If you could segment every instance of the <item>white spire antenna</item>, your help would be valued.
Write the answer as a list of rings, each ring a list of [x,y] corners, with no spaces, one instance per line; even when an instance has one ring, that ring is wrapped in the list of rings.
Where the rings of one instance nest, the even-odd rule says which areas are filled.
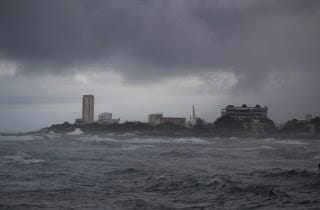
[[[195,111],[195,107],[193,104],[192,109],[192,125],[195,125],[196,123],[196,116]]]

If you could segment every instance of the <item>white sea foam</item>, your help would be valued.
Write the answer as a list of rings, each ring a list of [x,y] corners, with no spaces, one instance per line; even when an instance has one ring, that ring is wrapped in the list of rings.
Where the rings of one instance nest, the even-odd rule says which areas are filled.
[[[61,137],[61,134],[47,134],[42,137],[45,139],[56,139]]]
[[[12,155],[6,155],[1,157],[1,161],[5,163],[9,163],[26,164],[35,164],[45,162],[44,160],[40,159],[35,159],[33,158],[29,155],[23,152],[17,152],[16,154]]]
[[[84,142],[91,142],[95,143],[104,142],[119,142],[135,144],[144,144],[163,143],[184,144],[208,144],[209,142],[201,138],[190,137],[184,138],[162,138],[156,137],[152,138],[152,137],[148,138],[142,137],[141,138],[137,137],[121,138],[121,136],[113,136],[115,137],[108,136],[104,136],[92,135],[94,136],[88,135],[83,135],[76,138],[76,139],[81,141]]]
[[[272,147],[271,146],[263,145],[258,147],[253,147],[237,148],[214,148],[214,150],[227,151],[240,151],[238,150],[243,151],[257,150],[272,149]]]
[[[279,141],[274,141],[277,143],[291,145],[305,145],[306,143],[296,140],[277,140]]]
[[[147,148],[151,148],[155,146],[149,145],[128,145],[130,146],[125,146],[120,149],[123,150],[135,150]]]
[[[4,135],[0,135],[0,141],[26,141],[39,140],[43,138],[41,136],[29,135],[9,135],[11,136]]]
[[[205,140],[200,138],[197,138],[193,137],[195,138],[189,137],[191,138],[179,138],[175,139],[176,142],[183,143],[199,144],[208,144],[209,142]]]
[[[320,154],[316,155],[311,159],[320,159]]]
[[[116,134],[116,136],[120,136],[127,137],[135,136],[137,134],[127,132],[127,133],[120,134]]]
[[[268,141],[275,141],[277,139],[273,138],[266,138],[263,140]]]
[[[83,142],[92,142],[96,143],[103,142],[115,142],[120,140],[118,140],[113,138],[101,136],[94,135],[92,136],[88,135],[90,136],[82,136],[78,138],[77,139]]]
[[[205,140],[200,138],[184,137],[186,138],[160,138],[156,137],[154,138],[134,138],[126,140],[127,142],[134,143],[164,143],[181,144],[207,144],[210,143]]]
[[[52,131],[48,131],[50,132],[46,134],[43,134],[43,139],[55,139],[59,138],[64,134],[55,133],[55,132],[51,130]]]
[[[82,135],[83,133],[83,131],[79,128],[75,128],[75,130],[71,132],[67,133],[67,135]]]

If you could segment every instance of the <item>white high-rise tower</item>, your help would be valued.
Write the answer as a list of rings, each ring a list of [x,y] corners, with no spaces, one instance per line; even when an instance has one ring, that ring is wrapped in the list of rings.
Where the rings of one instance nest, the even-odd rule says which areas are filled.
[[[94,120],[94,96],[92,95],[83,95],[82,106],[82,119],[84,123],[92,123]]]

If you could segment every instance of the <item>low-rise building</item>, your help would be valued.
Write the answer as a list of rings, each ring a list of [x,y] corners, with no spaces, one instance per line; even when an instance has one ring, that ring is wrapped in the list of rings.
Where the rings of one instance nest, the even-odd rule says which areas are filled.
[[[82,118],[78,118],[76,119],[75,120],[75,124],[79,124],[77,125],[82,124],[84,123]]]
[[[165,117],[161,118],[161,123],[170,123],[180,126],[184,126],[182,127],[186,126],[186,118],[170,117]]]
[[[305,116],[305,120],[310,122],[312,119],[312,114],[306,114]]]
[[[267,117],[267,112],[268,108],[266,106],[262,107],[259,105],[255,105],[257,106],[250,107],[244,104],[245,105],[239,106],[229,105],[225,107],[225,108],[221,110],[221,116],[226,116],[230,117],[234,119],[240,120],[244,120],[249,119],[249,120],[258,119],[266,119]]]
[[[313,133],[315,132],[315,126],[312,122],[311,124],[312,119],[312,115],[310,114],[306,114],[305,117],[305,119],[299,120],[298,121],[299,124],[305,124],[307,130],[309,130],[306,132]]]
[[[265,129],[268,125],[267,124],[260,121],[261,120],[254,119],[249,122],[246,122],[243,124],[244,128],[254,133],[264,133],[265,131]]]
[[[171,123],[180,126],[186,126],[186,118],[172,117],[163,117],[162,113],[153,113],[148,115],[148,123],[153,126],[166,123]]]
[[[98,119],[99,122],[103,122],[110,121],[112,118],[112,113],[104,112],[106,113],[103,113],[99,114]]]
[[[99,114],[98,119],[98,123],[105,124],[110,124],[119,123],[120,119],[112,119],[112,113],[107,112]]]
[[[153,114],[149,114],[148,117],[148,123],[151,125],[157,125],[161,123],[162,115],[162,113],[151,113]]]
[[[298,122],[303,123],[307,123],[311,122],[312,118],[312,115],[310,114],[306,114],[304,119],[299,119]]]

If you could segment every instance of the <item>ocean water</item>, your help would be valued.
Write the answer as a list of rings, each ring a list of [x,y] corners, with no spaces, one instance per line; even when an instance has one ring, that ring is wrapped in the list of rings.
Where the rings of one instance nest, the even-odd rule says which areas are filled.
[[[44,136],[39,135],[13,136],[0,136],[0,209],[185,209],[320,209],[320,172],[317,167],[320,162],[320,140],[313,140],[222,138],[165,138],[136,136],[132,134],[116,135],[63,135],[52,134]]]

